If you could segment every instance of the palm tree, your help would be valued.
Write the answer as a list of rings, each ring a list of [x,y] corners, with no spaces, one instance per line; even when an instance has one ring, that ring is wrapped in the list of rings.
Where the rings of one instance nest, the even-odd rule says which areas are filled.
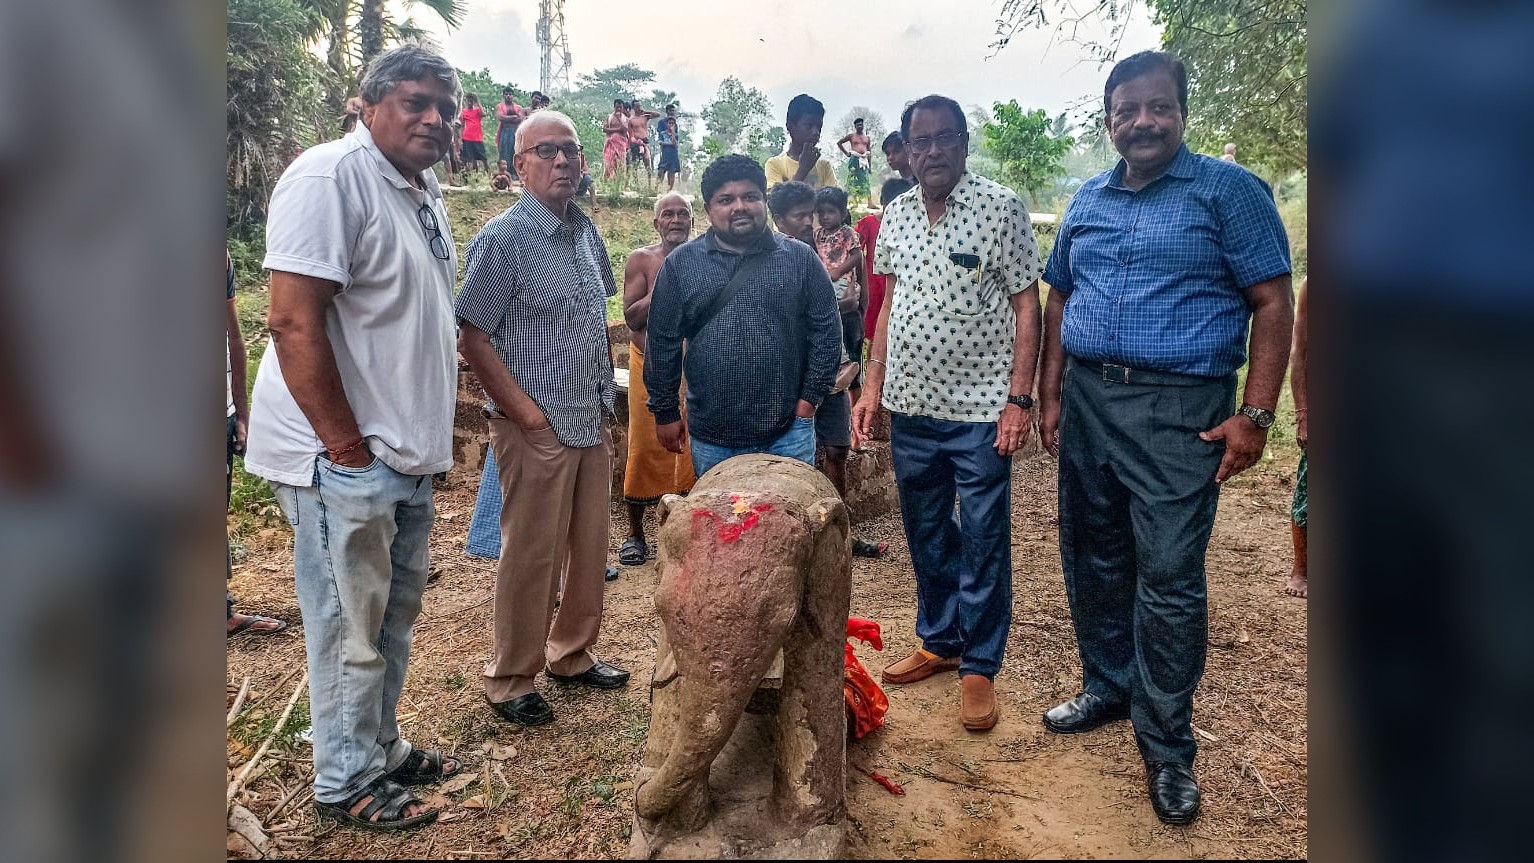
[[[331,73],[325,87],[326,112],[338,116],[347,95],[354,92],[360,72],[372,58],[378,54],[389,41],[425,44],[429,42],[428,33],[409,19],[396,23],[388,17],[383,0],[299,0],[299,5],[311,11],[311,24],[306,36],[311,45],[325,45],[326,65]],[[407,6],[424,5],[452,28],[460,27],[467,11],[467,0],[404,0]]]
[[[366,67],[373,57],[382,52],[385,40],[419,42],[427,41],[427,32],[415,24],[411,18],[397,23],[388,19],[384,7],[384,0],[362,0],[358,21],[362,67]],[[404,0],[407,7],[424,6],[433,12],[447,24],[450,29],[460,26],[467,12],[466,0]]]

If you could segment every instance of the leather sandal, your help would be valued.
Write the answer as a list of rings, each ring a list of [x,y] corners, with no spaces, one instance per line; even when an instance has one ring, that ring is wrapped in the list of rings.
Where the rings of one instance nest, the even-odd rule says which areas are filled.
[[[458,759],[444,756],[438,749],[413,749],[403,762],[391,772],[385,775],[389,779],[405,786],[435,783],[455,775],[462,771],[464,765]],[[444,769],[449,760],[456,765],[450,770]]]
[[[409,818],[402,815],[409,804],[422,802],[407,789],[389,778],[382,776],[343,801],[335,803],[314,802],[318,819],[330,818],[356,828],[381,832],[394,832],[418,827],[436,820],[439,814],[438,810],[432,809]],[[362,800],[369,797],[373,799],[354,816],[350,810]]]

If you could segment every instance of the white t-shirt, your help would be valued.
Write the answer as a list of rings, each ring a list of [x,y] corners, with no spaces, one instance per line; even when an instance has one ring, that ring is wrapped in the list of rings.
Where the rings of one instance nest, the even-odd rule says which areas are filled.
[[[325,279],[341,285],[326,317],[326,328],[346,395],[371,454],[401,474],[420,475],[444,471],[452,465],[452,422],[456,393],[457,369],[452,290],[457,270],[456,253],[440,189],[430,169],[420,174],[426,189],[414,188],[381,153],[362,124],[344,138],[310,148],[288,167],[274,190],[268,215],[266,268]],[[283,378],[275,344],[263,354],[253,391],[246,470],[261,477],[293,486],[311,486],[316,456],[326,448],[294,400]],[[433,245],[422,206],[427,207],[443,239]],[[447,258],[434,256],[432,245]]]
[[[1007,403],[1018,323],[1009,298],[1027,289],[1040,276],[1043,267],[1027,210],[1014,191],[966,171],[950,195],[946,211],[935,225],[929,225],[919,186],[886,205],[875,246],[873,272],[894,276],[887,346],[887,372],[881,403],[891,411],[952,421],[995,422]]]

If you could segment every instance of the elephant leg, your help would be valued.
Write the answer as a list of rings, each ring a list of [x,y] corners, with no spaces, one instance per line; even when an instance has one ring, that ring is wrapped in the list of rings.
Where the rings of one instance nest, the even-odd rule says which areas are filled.
[[[754,640],[750,648],[736,652],[744,661],[717,676],[704,673],[684,673],[666,687],[677,689],[673,725],[662,733],[670,737],[669,746],[655,772],[636,788],[636,813],[648,821],[664,821],[681,832],[700,828],[707,815],[707,783],[710,767],[728,741],[750,699],[788,633],[792,618],[784,614],[781,619],[768,621],[767,629],[754,631],[740,630],[740,637]],[[704,649],[704,645],[688,645],[681,649]]]
[[[820,534],[807,577],[805,601],[786,642],[784,677],[780,707],[775,720],[777,751],[774,773],[773,807],[781,821],[805,828],[835,822],[843,816],[846,766],[846,709],[843,695],[845,630],[850,600],[850,549],[844,514],[838,527],[834,520]]]
[[[676,660],[663,626],[657,637],[655,665],[650,686],[650,721],[644,750],[641,759],[641,773],[636,784],[640,784],[663,763],[678,731],[685,724],[679,712],[680,692],[680,679],[676,665]]]

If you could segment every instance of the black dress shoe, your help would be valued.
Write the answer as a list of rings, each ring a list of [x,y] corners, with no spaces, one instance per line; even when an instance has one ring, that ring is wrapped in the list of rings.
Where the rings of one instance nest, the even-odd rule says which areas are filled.
[[[515,723],[525,726],[535,726],[549,723],[555,719],[552,709],[539,693],[533,692],[504,702],[489,702],[492,709],[501,717]]]
[[[599,660],[589,669],[577,675],[559,675],[549,671],[548,675],[550,679],[563,683],[579,684],[600,689],[615,689],[623,687],[629,680],[631,673]]]
[[[1121,704],[1111,704],[1088,692],[1082,692],[1074,698],[1046,711],[1043,715],[1043,724],[1051,731],[1065,734],[1089,731],[1110,722],[1129,717],[1129,706]]]
[[[1155,762],[1147,765],[1147,776],[1149,795],[1156,815],[1164,823],[1179,825],[1191,823],[1199,815],[1201,795],[1197,782],[1190,767],[1172,762]]]

